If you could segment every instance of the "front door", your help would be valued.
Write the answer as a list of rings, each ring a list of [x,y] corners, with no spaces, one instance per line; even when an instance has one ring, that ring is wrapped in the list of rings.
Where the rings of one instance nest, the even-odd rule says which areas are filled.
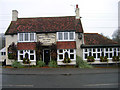
[[[50,60],[50,50],[44,50],[44,61],[47,66]]]

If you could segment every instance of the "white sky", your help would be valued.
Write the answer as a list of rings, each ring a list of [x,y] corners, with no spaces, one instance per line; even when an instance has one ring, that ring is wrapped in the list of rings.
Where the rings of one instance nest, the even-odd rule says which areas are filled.
[[[4,33],[8,27],[11,21],[12,17],[12,10],[18,10],[19,14],[18,17],[41,17],[58,16],[74,16],[75,14],[75,5],[78,4],[80,9],[80,16],[83,18],[81,19],[84,31],[84,32],[91,33],[102,33],[106,36],[107,36],[111,37],[114,31],[118,29],[118,1],[120,0],[0,0],[0,33]]]

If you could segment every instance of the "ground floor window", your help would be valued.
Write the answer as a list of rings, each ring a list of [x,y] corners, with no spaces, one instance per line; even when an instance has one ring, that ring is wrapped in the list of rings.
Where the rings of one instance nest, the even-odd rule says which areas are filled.
[[[76,60],[76,50],[74,49],[58,49],[57,52],[58,53],[57,60],[59,61],[63,61],[65,57],[68,58],[70,58],[72,60]]]
[[[87,60],[87,57],[90,56],[94,56],[95,60],[100,60],[100,57],[103,56],[103,57],[107,56],[108,59],[112,59],[113,56],[120,56],[120,48],[84,48],[83,51],[83,60]]]
[[[32,60],[36,60],[35,56],[36,58],[35,51],[36,50],[18,50],[18,60],[23,60],[23,58],[27,58],[32,61]]]

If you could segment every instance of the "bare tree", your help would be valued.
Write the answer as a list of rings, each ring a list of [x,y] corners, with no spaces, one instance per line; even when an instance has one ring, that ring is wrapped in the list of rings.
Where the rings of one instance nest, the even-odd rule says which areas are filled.
[[[119,30],[115,30],[112,35],[112,39],[115,41],[117,41],[120,45],[120,30],[118,29]]]

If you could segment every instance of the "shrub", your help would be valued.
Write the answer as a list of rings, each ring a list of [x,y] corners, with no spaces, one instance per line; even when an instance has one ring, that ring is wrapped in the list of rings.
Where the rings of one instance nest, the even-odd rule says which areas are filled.
[[[95,60],[93,56],[88,56],[87,58],[87,62],[94,62]]]
[[[31,62],[29,59],[23,58],[23,63],[26,64],[30,64]]]
[[[112,59],[112,61],[119,61],[120,60],[119,56],[113,56]]]
[[[103,57],[101,55],[100,60],[100,62],[108,62],[107,56]]]
[[[108,59],[106,55],[104,58],[105,63],[106,62],[108,62]]]
[[[100,62],[103,62],[103,58],[104,59],[101,55],[100,60]]]
[[[42,60],[38,60],[40,61],[37,61],[37,67],[44,67],[45,65],[45,64]]]
[[[22,68],[23,67],[20,62],[15,61],[12,63],[12,67],[17,68]]]
[[[70,63],[71,62],[70,58],[66,58],[68,59],[64,58],[63,63]]]
[[[58,67],[57,62],[55,60],[51,60],[48,65],[50,67]]]
[[[82,60],[84,59],[80,58],[82,57],[76,56],[76,67],[81,68],[94,68],[86,62]]]
[[[14,59],[14,57],[12,53],[8,53],[8,59]]]

